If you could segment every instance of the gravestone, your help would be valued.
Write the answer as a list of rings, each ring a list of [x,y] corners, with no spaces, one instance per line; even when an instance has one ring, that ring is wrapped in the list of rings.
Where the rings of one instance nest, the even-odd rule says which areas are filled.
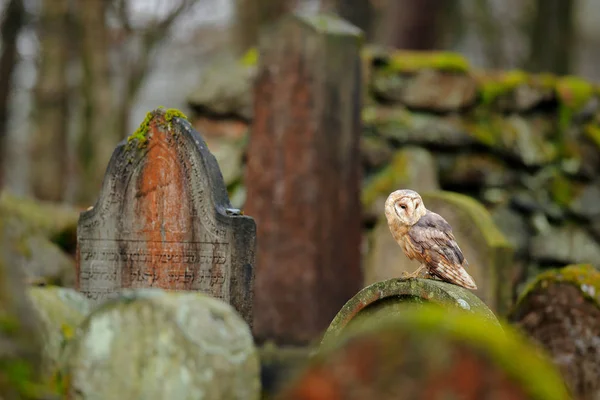
[[[581,399],[600,399],[600,271],[588,264],[581,264],[546,271],[537,276],[521,294],[515,306],[511,311],[508,320],[539,345],[549,354],[576,398]]]
[[[255,308],[261,311],[255,315],[254,334],[258,341],[273,340],[279,344],[306,344],[319,335],[337,311],[362,285],[361,259],[360,164],[359,142],[361,129],[360,30],[335,16],[291,14],[276,23],[261,39],[259,47],[259,63],[254,92],[254,118],[247,156],[246,176],[247,194],[245,209],[257,220],[258,236]]]
[[[351,326],[358,323],[374,323],[382,319],[401,314],[407,311],[407,306],[429,305],[434,304],[450,310],[458,310],[482,316],[482,321],[494,326],[500,325],[494,313],[475,295],[469,290],[449,283],[431,279],[390,279],[371,284],[360,291],[342,307],[331,323],[323,336],[321,346],[336,340]]]
[[[66,345],[61,363],[60,376],[64,377],[65,392],[68,399],[133,399],[156,400],[172,399],[239,400],[260,400],[260,364],[249,326],[230,305],[205,294],[194,292],[169,292],[158,289],[129,289],[121,292],[118,297],[99,306],[80,324],[73,337]]]
[[[149,113],[139,129],[117,147],[109,163],[100,195],[95,206],[81,214],[78,227],[77,270],[77,288],[95,303],[100,302],[123,288],[157,288],[173,290],[200,291],[231,304],[250,325],[252,321],[252,306],[255,242],[255,224],[252,218],[242,215],[239,210],[232,209],[218,164],[200,135],[179,111],[159,108]]]
[[[478,289],[473,291],[495,313],[502,315],[506,312],[512,303],[512,279],[516,269],[513,257],[513,248],[497,227],[488,211],[481,204],[471,197],[457,193],[441,191],[420,193],[425,207],[445,218],[452,228],[458,244],[469,264],[466,269],[476,282]],[[403,276],[401,272],[413,272],[420,266],[417,261],[408,259],[393,238],[385,220],[381,220],[375,228],[372,246],[367,257],[369,270],[368,277],[379,281]]]
[[[377,321],[366,320],[319,350],[311,359],[306,367],[274,399],[281,400],[358,400],[366,399],[391,400],[459,399],[463,400],[500,399],[523,400],[566,400],[570,398],[558,371],[546,357],[538,352],[529,341],[509,327],[492,326],[479,315],[452,311],[437,306],[429,305],[410,310],[400,315]]]

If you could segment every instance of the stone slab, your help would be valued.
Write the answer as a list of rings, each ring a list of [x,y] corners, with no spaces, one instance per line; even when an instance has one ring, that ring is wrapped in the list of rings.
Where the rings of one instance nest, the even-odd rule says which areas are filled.
[[[78,225],[77,270],[77,288],[95,303],[110,297],[123,288],[156,288],[203,292],[233,305],[248,323],[252,324],[252,312],[255,242],[255,224],[253,219],[243,215],[231,206],[217,161],[200,135],[180,112],[159,108],[149,113],[139,129],[116,148],[108,166],[100,195],[94,207],[81,214]]]

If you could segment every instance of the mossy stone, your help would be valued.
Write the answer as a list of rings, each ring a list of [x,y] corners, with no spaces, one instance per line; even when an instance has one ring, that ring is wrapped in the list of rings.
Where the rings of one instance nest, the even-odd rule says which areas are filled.
[[[547,400],[565,400],[570,398],[560,373],[545,354],[537,350],[528,339],[508,325],[494,326],[479,314],[452,311],[437,305],[427,305],[416,308],[409,308],[401,314],[377,321],[367,320],[350,328],[336,340],[328,341],[293,382],[284,389],[278,399],[316,400],[345,398],[343,393],[361,393],[364,398],[392,399],[436,397],[452,398],[463,393],[480,393],[482,397]],[[472,368],[465,381],[464,368]],[[495,377],[491,381],[487,372]],[[468,359],[467,365],[460,364]]]
[[[211,296],[196,292],[184,292],[155,289],[122,290],[117,298],[106,302],[94,309],[80,325],[65,349],[61,372],[66,382],[68,397],[74,399],[142,398],[149,400],[170,398],[177,399],[258,399],[260,395],[260,365],[249,327],[230,305]]]
[[[472,292],[459,286],[433,279],[404,279],[396,278],[373,283],[360,291],[344,305],[331,322],[322,339],[321,347],[330,341],[335,341],[349,327],[358,322],[371,323],[394,316],[404,314],[407,305],[434,303],[450,309],[455,308],[483,316],[490,324],[497,325],[498,321],[492,311]]]

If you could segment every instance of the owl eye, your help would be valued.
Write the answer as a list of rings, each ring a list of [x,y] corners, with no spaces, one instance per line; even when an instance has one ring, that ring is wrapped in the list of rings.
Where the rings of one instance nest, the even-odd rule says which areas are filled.
[[[406,205],[400,205],[401,210],[402,209],[406,209]]]

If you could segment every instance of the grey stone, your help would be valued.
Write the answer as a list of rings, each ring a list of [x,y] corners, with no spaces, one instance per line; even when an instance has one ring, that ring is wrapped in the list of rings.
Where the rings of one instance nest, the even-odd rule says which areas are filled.
[[[514,172],[509,168],[499,159],[487,154],[460,154],[453,158],[442,170],[440,176],[441,182],[445,185],[484,186],[505,186],[515,182],[516,178]]]
[[[228,58],[224,58],[215,62],[205,70],[195,90],[187,98],[188,104],[195,109],[197,114],[213,116],[229,116],[234,115],[248,121],[253,118],[252,97],[252,84],[256,71],[256,67],[251,65],[245,65],[237,60]]]
[[[493,210],[491,214],[494,221],[515,250],[515,253],[519,255],[523,255],[527,253],[530,236],[530,230],[526,218],[508,207],[498,207],[497,209]]]
[[[152,287],[174,290],[189,290],[207,293],[232,305],[248,323],[252,323],[253,286],[256,227],[253,218],[225,211],[232,207],[216,159],[209,151],[202,137],[185,119],[172,110],[158,109],[149,114],[140,129],[117,147],[108,166],[102,190],[95,206],[81,214],[78,227],[78,289],[95,303],[112,296],[122,288],[137,288]]]
[[[407,83],[402,92],[402,100],[404,104],[412,108],[432,110],[438,112],[457,111],[471,105],[475,102],[477,93],[477,85],[473,77],[467,74],[442,71],[438,71],[431,69],[424,69],[417,72]]]
[[[600,245],[594,240],[592,236],[581,227],[573,225],[559,227],[555,227],[533,237],[531,242],[530,251],[530,256],[535,260],[543,262],[553,262],[566,265],[573,263],[588,263],[600,267]]]
[[[171,399],[190,400],[194,399],[217,400],[223,399],[256,400],[260,399],[260,365],[250,329],[230,305],[202,293],[184,292],[168,292],[157,289],[140,289],[136,290],[124,290],[117,299],[111,300],[94,310],[80,326],[74,338],[66,345],[61,371],[68,379],[66,392],[70,399],[135,399],[156,400]]]
[[[470,145],[477,142],[462,126],[462,121],[458,115],[438,116],[424,113],[410,112],[401,107],[371,107],[363,111],[363,119],[365,126],[373,128],[379,134],[400,144],[423,144],[450,147],[460,147]]]
[[[44,361],[43,366],[45,375],[49,377],[59,368],[62,351],[65,345],[73,336],[78,326],[85,318],[91,309],[87,298],[75,290],[68,288],[48,286],[44,287],[28,287],[28,294],[37,315],[43,326]]]
[[[377,136],[363,134],[360,139],[361,155],[363,162],[367,168],[378,168],[386,164],[391,159],[393,152],[385,139]]]
[[[597,184],[587,186],[574,198],[569,207],[571,212],[581,217],[585,218],[594,219],[600,217],[600,186]]]

